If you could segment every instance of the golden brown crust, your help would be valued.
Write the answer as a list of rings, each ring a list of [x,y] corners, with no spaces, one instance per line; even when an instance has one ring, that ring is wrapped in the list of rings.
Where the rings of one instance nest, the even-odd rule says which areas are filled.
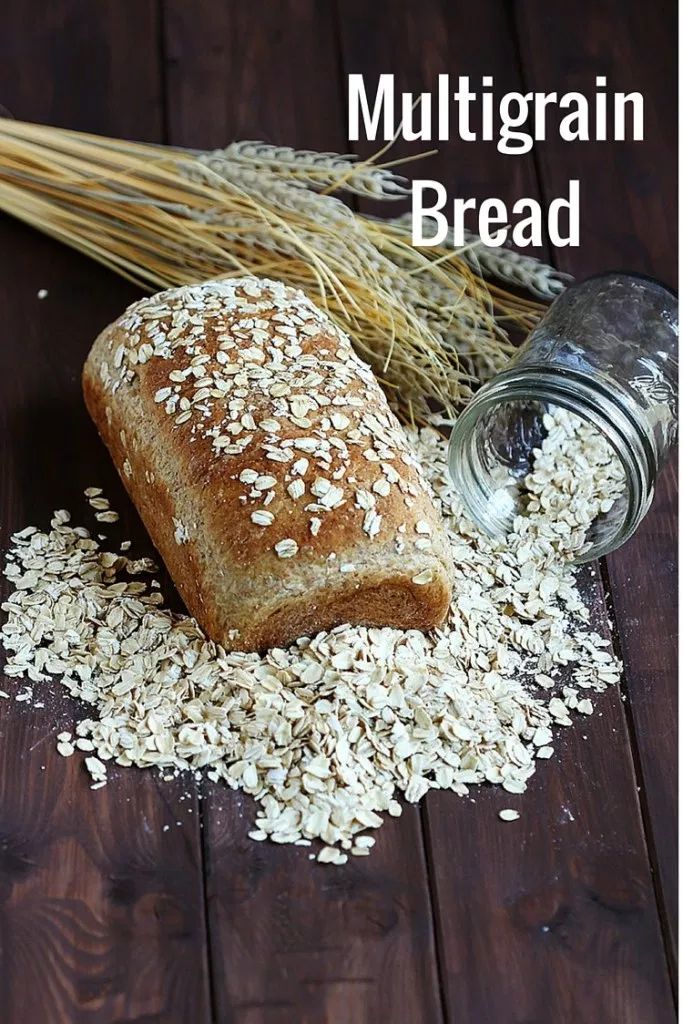
[[[444,621],[450,599],[450,554],[441,521],[379,386],[341,332],[298,291],[252,278],[177,289],[137,303],[97,338],[83,370],[85,402],[130,494],[187,607],[210,636],[229,648],[256,649],[286,644],[297,637],[345,622],[427,629]]]

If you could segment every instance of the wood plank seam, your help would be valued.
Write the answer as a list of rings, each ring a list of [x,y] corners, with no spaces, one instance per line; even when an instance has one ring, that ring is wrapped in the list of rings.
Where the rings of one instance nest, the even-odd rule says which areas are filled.
[[[624,663],[625,670],[619,685],[621,691],[625,693],[627,701],[620,700],[620,714],[628,740],[631,759],[631,767],[640,818],[640,830],[644,839],[651,874],[652,888],[658,915],[660,929],[673,1001],[677,1006],[677,962],[668,925],[668,915],[663,893],[663,881],[647,799],[647,789],[643,772],[637,732],[629,698],[628,672]],[[598,561],[600,587],[609,625],[610,637],[616,655],[624,662],[622,645],[612,598],[608,563],[606,557]],[[523,92],[533,91],[524,64],[520,30],[520,17],[509,0],[504,4],[509,20],[514,49],[517,55],[520,79]],[[543,209],[548,210],[548,194],[538,149],[534,147],[531,153]],[[562,270],[562,257],[546,237],[550,261]],[[544,217],[544,235],[546,221]]]
[[[674,1003],[678,1003],[677,966],[677,955],[671,939],[671,931],[668,925],[668,912],[665,901],[659,859],[650,812],[646,782],[643,770],[641,756],[628,686],[628,673],[625,672],[619,687],[623,689],[626,699],[621,702],[623,714],[630,740],[631,754],[642,823],[652,875],[655,899],[662,926],[662,934]],[[618,629],[616,615],[611,590],[607,560],[601,558],[600,565],[601,575],[611,632],[612,642],[616,656],[623,662],[624,654]]]
[[[208,982],[209,1009],[211,1024],[220,1024],[214,965],[214,959],[212,955],[212,946],[213,938],[209,908],[208,882],[209,860],[209,854],[208,845],[210,833],[204,810],[205,780],[199,786],[199,797],[198,801],[201,865],[201,881],[204,917],[205,957]]]
[[[216,1024],[219,1020],[217,1006],[216,981],[214,973],[214,959],[211,954],[212,946],[211,918],[209,908],[207,877],[208,869],[208,832],[204,808],[205,778],[200,782],[195,784],[197,798],[196,805],[199,818],[198,826],[200,853],[200,878],[204,934],[204,944],[203,955],[208,986],[208,1010],[212,1024]],[[157,45],[159,73],[160,105],[162,140],[167,145],[171,143],[171,135],[167,70],[168,55],[166,38],[166,0],[157,0]]]
[[[420,828],[424,860],[426,868],[427,888],[431,920],[431,927],[436,958],[438,988],[442,1018],[444,1024],[450,1024],[450,1016],[448,1012],[448,1002],[445,975],[445,955],[437,923],[436,907],[438,902],[438,896],[436,891],[434,867],[432,861],[431,848],[428,838],[428,825],[426,820],[427,808],[426,799],[420,802]]]
[[[425,866],[426,882],[430,919],[430,926],[435,954],[439,1004],[443,1024],[448,1024],[449,1019],[444,962],[444,954],[437,925],[435,879],[431,857],[426,814],[426,804],[424,800],[419,804],[419,823],[423,862]],[[344,126],[348,125],[348,95],[346,87],[346,75],[340,2],[336,0],[334,7],[335,38],[337,46],[339,62],[340,93],[343,110]],[[359,199],[353,195],[350,199],[350,206],[357,212],[360,206]],[[350,144],[348,149],[353,153],[357,148]]]
[[[448,960],[444,965],[450,1006],[465,1007],[465,1020],[476,1006],[477,1019],[508,1019],[489,1015],[491,1005],[485,985],[471,985],[482,952],[478,935],[489,925],[493,936],[502,935],[506,924],[514,939],[508,962],[515,967],[515,953],[537,953],[535,981],[524,984],[523,973],[516,991],[518,1000],[529,1000],[531,1016],[538,1005],[543,1021],[548,1010],[547,998],[571,1001],[581,969],[571,955],[580,947],[582,917],[589,933],[603,938],[606,945],[600,952],[600,967],[610,962],[612,928],[625,939],[624,953],[631,958],[630,971],[623,962],[617,975],[603,976],[594,989],[604,1013],[622,1003],[633,1021],[668,1019],[672,1005],[664,950],[657,937],[661,924],[652,887],[651,871],[641,825],[630,756],[631,744],[615,690],[596,716],[595,733],[602,733],[602,742],[581,761],[579,728],[564,739],[573,745],[571,763],[539,774],[536,789],[552,793],[559,853],[556,858],[550,844],[536,843],[547,872],[539,885],[524,872],[530,861],[523,854],[517,866],[521,886],[497,889],[498,900],[478,922],[471,912],[482,901],[452,884],[459,871],[452,863],[448,832],[459,819],[448,794],[428,794],[425,817],[429,824],[433,860],[439,875],[435,883],[442,903],[436,914]],[[436,70],[449,70],[454,64],[475,74],[493,69],[505,77],[515,65],[514,56],[502,47],[480,59],[472,45],[483,33],[493,42],[509,34],[510,4],[492,4],[477,12],[477,27],[453,5],[435,5],[412,18],[410,5],[400,5],[408,36],[403,47],[398,9],[392,27],[364,21],[363,4],[345,0],[344,33],[354,71],[374,72],[403,69],[406,89],[426,88]],[[600,815],[607,779],[618,783],[619,806],[628,819],[623,822],[612,807],[605,828],[624,867],[623,880],[609,867]],[[476,171],[463,170],[451,183],[466,196],[481,188],[484,195],[493,190],[490,161],[477,149],[471,152]],[[528,175],[514,180],[523,162],[508,163],[513,197],[546,191],[539,160],[529,161]],[[585,845],[568,807],[556,799],[572,793],[582,775],[590,781],[581,790],[587,812]],[[610,729],[616,734],[620,763],[612,770],[605,763],[605,779],[600,773],[584,776],[587,768],[601,766],[612,739]],[[606,638],[611,634],[602,621],[606,610],[604,595],[598,585],[594,610]],[[474,888],[487,873],[470,860],[470,878]],[[515,990],[513,969],[498,989]],[[644,960],[641,992],[631,981]],[[491,828],[491,845],[503,850],[508,838],[494,836]],[[575,832],[573,846],[561,843],[563,830]],[[464,854],[469,841],[464,832],[459,839]],[[566,973],[564,990],[555,968]],[[491,792],[477,794],[484,807]],[[442,158],[442,178],[451,172]],[[392,63],[394,53],[401,52],[401,62]],[[520,89],[519,77],[507,87]],[[620,912],[632,907],[643,915]],[[586,957],[586,968],[593,968],[593,958]],[[558,775],[566,781],[566,789],[558,784]],[[608,1012],[607,1019],[623,1019]]]
[[[257,1013],[252,1019],[310,1020],[379,1020],[377,1010],[393,1006],[392,1021],[441,1021],[436,955],[430,943],[434,922],[421,855],[423,836],[418,837],[420,811],[410,806],[400,823],[408,834],[404,849],[389,848],[391,829],[397,834],[399,822],[387,821],[385,844],[371,860],[348,864],[337,873],[309,862],[307,853],[253,842],[243,834],[257,809],[256,803],[221,786],[213,788],[207,781],[201,813],[213,1014],[221,1020]],[[266,18],[257,3],[248,10],[228,4],[228,12],[208,3],[185,20],[183,6],[166,0],[165,83],[169,98],[170,142],[177,145],[224,146],[236,137],[259,138],[284,145],[343,150],[345,137],[336,68],[343,74],[336,24],[329,33],[329,14],[306,0],[281,13],[270,7]],[[291,22],[300,26],[307,41],[316,32],[326,79],[310,100],[299,92],[300,108],[293,117],[292,102],[279,104],[274,82],[287,86],[307,80],[292,57]],[[401,976],[388,983],[385,972],[398,952],[404,960]],[[344,926],[332,946],[329,922]],[[205,100],[202,113],[195,119],[200,97]],[[230,107],[219,106],[229,89]],[[326,906],[325,921],[317,920]]]

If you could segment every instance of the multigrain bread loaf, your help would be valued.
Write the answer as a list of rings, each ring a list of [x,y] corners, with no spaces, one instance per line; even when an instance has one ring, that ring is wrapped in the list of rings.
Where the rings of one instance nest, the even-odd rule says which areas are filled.
[[[284,645],[301,636],[347,622],[426,630],[443,622],[450,600],[450,554],[443,527],[404,435],[370,369],[356,356],[347,337],[300,292],[276,282],[251,277],[168,290],[134,304],[96,339],[83,370],[85,402],[129,492],[186,605],[210,637],[229,649],[257,650]]]

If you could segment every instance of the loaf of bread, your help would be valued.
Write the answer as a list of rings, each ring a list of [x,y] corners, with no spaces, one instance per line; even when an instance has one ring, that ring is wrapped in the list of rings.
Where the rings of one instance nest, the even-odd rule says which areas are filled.
[[[208,635],[227,649],[262,651],[346,622],[426,630],[443,622],[451,597],[449,548],[443,526],[404,435],[369,367],[357,357],[347,337],[301,292],[277,282],[249,277],[176,288],[136,302],[96,339],[83,370],[85,402],[129,492],[186,605]]]

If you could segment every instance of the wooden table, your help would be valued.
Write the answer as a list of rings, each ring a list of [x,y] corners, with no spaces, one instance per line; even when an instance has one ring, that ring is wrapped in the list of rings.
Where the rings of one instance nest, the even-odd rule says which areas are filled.
[[[80,711],[51,687],[42,710],[0,700],[0,1016],[5,1024],[229,1022],[263,1024],[665,1024],[673,1019],[676,910],[676,473],[672,464],[661,481],[653,509],[635,539],[600,565],[602,586],[594,608],[625,662],[624,686],[600,699],[595,716],[560,737],[557,757],[539,767],[515,825],[501,825],[496,814],[510,799],[494,787],[473,791],[471,800],[437,792],[381,829],[374,855],[334,870],[309,862],[305,851],[248,841],[251,800],[210,784],[162,783],[153,772],[122,770],[113,784],[93,793],[77,757],[65,761],[55,750],[54,733],[71,725]],[[607,74],[611,88],[645,93],[645,143],[541,144],[527,157],[500,156],[491,144],[446,144],[420,171],[444,181],[452,195],[553,198],[576,176],[582,180],[582,246],[546,253],[557,265],[581,277],[602,269],[630,268],[675,282],[675,5],[672,0],[575,0],[571,3],[479,1],[257,0],[189,3],[185,0],[4,0],[0,46],[0,101],[16,117],[127,137],[209,148],[243,137],[318,149],[345,150],[345,74],[394,71],[401,89],[432,89],[438,73],[495,75],[496,90],[592,90],[595,75]],[[123,533],[148,543],[82,407],[78,372],[92,339],[137,293],[105,270],[15,222],[0,221],[2,320],[0,331],[0,545],[27,523],[46,525],[52,509],[65,506],[81,516],[83,487],[96,481],[124,512]]]

